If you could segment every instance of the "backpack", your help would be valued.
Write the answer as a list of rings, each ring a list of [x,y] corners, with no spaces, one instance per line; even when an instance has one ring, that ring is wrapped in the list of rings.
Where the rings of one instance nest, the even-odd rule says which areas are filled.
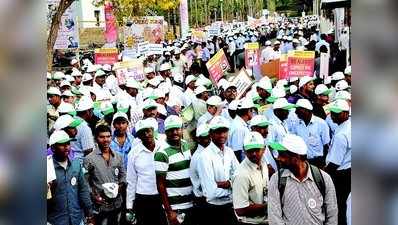
[[[325,198],[326,191],[325,188],[325,184],[324,179],[319,168],[315,166],[309,164],[310,166],[311,173],[314,179],[314,181],[323,198],[324,200]],[[280,195],[280,200],[282,213],[283,215],[283,205],[282,198],[285,190],[287,179],[287,177],[281,177],[282,172],[283,174],[284,169],[280,169],[278,173],[278,188]],[[325,214],[325,218],[327,218],[326,214],[325,201],[323,201],[322,210]]]

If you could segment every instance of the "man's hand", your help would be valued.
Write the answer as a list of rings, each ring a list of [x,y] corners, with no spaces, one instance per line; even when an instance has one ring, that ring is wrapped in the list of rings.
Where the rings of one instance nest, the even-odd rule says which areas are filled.
[[[217,183],[217,187],[220,188],[224,189],[228,189],[232,186],[231,185],[229,181],[222,181],[218,182],[215,183]]]
[[[91,217],[86,217],[87,225],[95,225],[95,221],[93,216],[89,216]]]
[[[92,198],[96,204],[102,204],[100,205],[106,204],[106,203],[105,199],[100,196],[100,194],[97,194],[93,193],[92,196]]]
[[[173,211],[169,211],[168,213],[167,211],[167,219],[169,223],[169,225],[178,225],[180,224],[178,220],[177,219],[177,213]]]

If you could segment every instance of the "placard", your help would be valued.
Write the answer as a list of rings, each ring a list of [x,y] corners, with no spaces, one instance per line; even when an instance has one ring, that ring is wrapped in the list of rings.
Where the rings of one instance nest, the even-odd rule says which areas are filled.
[[[287,77],[288,71],[288,58],[287,54],[281,54],[279,61],[279,74],[278,79],[285,79]]]
[[[137,44],[137,52],[142,55],[146,56],[148,54],[149,48],[149,43],[147,40],[146,42],[142,42]]]
[[[288,71],[287,78],[292,77],[313,76],[314,72],[314,62],[315,52],[313,51],[301,51],[295,50],[293,51],[289,51],[288,56]]]
[[[249,43],[245,44],[245,64],[246,68],[251,68],[254,66],[259,64],[259,60],[260,56],[259,51],[259,43],[257,42],[253,43]]]
[[[143,64],[141,59],[130,59],[130,60],[122,62],[115,63],[114,67],[116,74],[117,79],[118,81],[118,85],[121,85],[126,84],[126,81],[131,78],[137,81],[141,81],[145,79],[144,72]]]
[[[262,64],[261,67],[261,72],[263,76],[266,76],[270,78],[278,78],[279,74],[279,59],[275,60],[272,60],[267,63]]]
[[[95,57],[94,55],[95,60],[95,64],[107,64],[111,65],[118,61],[118,49],[116,48],[101,48],[99,49],[95,49]]]
[[[165,34],[164,27],[164,16],[146,16],[144,17],[134,17],[130,20],[127,23],[124,30],[124,40],[126,45],[132,47],[141,42],[147,41],[150,43],[161,43],[164,39]]]
[[[246,70],[247,69],[242,68],[237,76],[232,80],[232,84],[237,87],[237,95],[236,99],[240,99],[243,95],[251,86],[254,82],[252,78],[251,79]]]
[[[163,53],[163,45],[161,44],[148,44],[148,50],[147,54],[150,55],[157,54],[162,55]]]
[[[216,85],[226,71],[230,69],[230,67],[227,59],[222,49],[220,49],[206,64],[210,77],[210,78],[215,85]]]

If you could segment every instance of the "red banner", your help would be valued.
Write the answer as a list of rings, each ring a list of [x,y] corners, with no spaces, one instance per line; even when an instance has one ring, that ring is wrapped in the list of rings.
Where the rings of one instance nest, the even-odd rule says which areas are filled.
[[[111,2],[106,2],[105,5],[105,15],[106,29],[105,34],[106,42],[109,43],[116,43],[117,39],[117,38],[116,17],[114,16],[113,11],[113,7]]]
[[[279,65],[279,78],[277,79],[283,79],[287,78],[288,70],[288,63],[287,54],[282,54],[280,58]]]
[[[95,64],[109,64],[111,65],[118,61],[118,50],[115,48],[107,48],[105,49],[96,49],[95,52]]]
[[[293,51],[288,53],[288,71],[287,76],[290,77],[314,76],[314,62],[315,52],[313,51]]]

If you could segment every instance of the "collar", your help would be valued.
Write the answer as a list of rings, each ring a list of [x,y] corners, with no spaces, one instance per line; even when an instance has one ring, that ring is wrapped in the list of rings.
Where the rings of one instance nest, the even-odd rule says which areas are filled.
[[[139,145],[135,148],[137,148],[137,154],[138,154],[144,151],[144,152],[153,153],[157,152],[159,150],[160,146],[158,142],[158,141],[155,140],[155,146],[154,151],[151,151],[145,147],[140,139],[138,139],[139,141],[137,144]]]
[[[214,153],[218,155],[222,155],[223,153],[223,151],[212,142],[211,142],[209,146],[208,146]],[[225,151],[225,148],[224,149]]]
[[[315,117],[314,119],[315,115],[312,115],[310,121],[308,125],[307,125],[304,123],[306,122],[301,119],[299,119],[300,123],[304,125],[304,126],[308,126],[315,123]]]
[[[236,115],[236,118],[235,116],[234,120],[247,127],[248,125],[240,116]]]
[[[275,115],[273,111],[272,110],[272,115],[274,122],[275,122],[282,125],[283,123],[283,121],[282,121]]]
[[[256,171],[257,170],[262,170],[261,166],[263,165],[260,166],[252,162],[246,157],[245,160],[244,158],[245,163],[249,169]]]
[[[305,178],[304,177],[303,181],[299,181],[295,176],[289,169],[285,169],[282,175],[280,176],[285,177],[290,177],[300,183],[304,182],[308,179],[312,180],[313,182],[314,180],[314,179],[311,172],[310,165],[307,161],[306,165],[307,163],[307,174]]]
[[[339,125],[338,126],[335,132],[335,134],[339,131],[343,129],[350,124],[350,118],[348,119],[341,124]]]
[[[94,150],[96,155],[102,155],[102,153],[98,146],[98,144],[96,144],[95,150]],[[113,151],[110,147],[110,153],[113,158],[115,156]]]
[[[54,168],[60,168],[64,169],[64,167],[62,167],[58,161],[54,159],[56,158],[52,157],[53,159],[54,164]],[[68,156],[67,159],[67,168],[69,168],[71,164],[71,162]]]
[[[129,143],[130,142],[133,140],[133,136],[127,131],[126,132],[126,139]],[[117,141],[117,137],[114,133],[112,136],[112,141],[114,141],[119,144]]]

